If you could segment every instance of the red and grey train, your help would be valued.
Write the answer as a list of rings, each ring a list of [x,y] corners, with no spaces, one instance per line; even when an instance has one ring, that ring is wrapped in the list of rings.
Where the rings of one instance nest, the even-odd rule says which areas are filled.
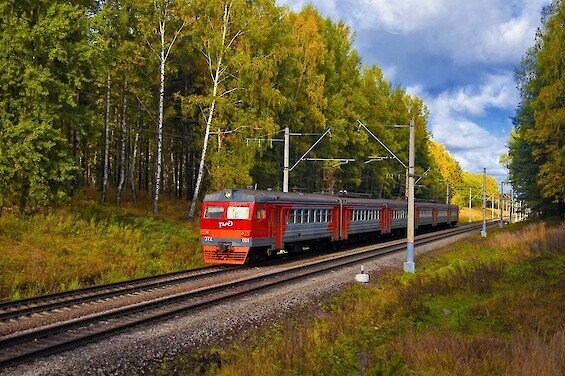
[[[407,205],[405,201],[380,199],[354,198],[320,194],[285,193],[272,191],[227,189],[206,195],[202,205],[201,222],[201,234],[205,262],[224,264],[246,264],[255,256],[270,255],[281,250],[291,252],[318,245],[328,246],[333,242],[339,242],[355,238],[376,236],[404,230],[407,225]],[[458,220],[458,207],[454,205],[424,202],[416,202],[415,207],[415,228],[426,226],[431,227],[455,225]]]

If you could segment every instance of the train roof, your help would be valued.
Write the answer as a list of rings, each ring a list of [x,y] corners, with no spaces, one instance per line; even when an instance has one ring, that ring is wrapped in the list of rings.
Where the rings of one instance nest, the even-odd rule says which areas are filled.
[[[206,202],[212,201],[219,202],[283,202],[302,203],[319,203],[338,204],[339,202],[350,205],[385,205],[391,207],[398,206],[404,206],[408,203],[404,200],[378,199],[342,197],[324,194],[308,193],[289,193],[277,191],[242,189],[224,189],[226,190],[217,191],[206,195],[203,201]],[[416,202],[416,206],[421,207],[445,207],[446,204],[423,202]],[[449,205],[454,207],[457,205]]]
[[[224,189],[226,190],[217,191],[206,195],[203,201],[220,201],[243,202],[271,202],[275,201],[282,202],[305,202],[328,203],[339,203],[339,198],[330,195],[318,194],[289,193],[277,191],[256,190],[244,189]]]

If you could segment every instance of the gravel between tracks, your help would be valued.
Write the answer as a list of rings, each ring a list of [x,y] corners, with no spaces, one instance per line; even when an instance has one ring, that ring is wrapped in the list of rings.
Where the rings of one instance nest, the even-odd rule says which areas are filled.
[[[181,350],[213,344],[228,344],[244,331],[270,324],[285,317],[300,314],[300,309],[306,306],[315,306],[329,296],[351,284],[359,268],[358,264],[353,266],[307,278],[291,284],[272,288],[222,304],[203,309],[191,314],[181,315],[163,322],[149,325],[78,348],[0,371],[0,375],[98,375],[151,374],[153,370],[164,358],[173,356]],[[379,272],[390,267],[400,267],[405,259],[405,252],[396,252],[363,264],[373,280],[378,278]],[[470,234],[461,234],[454,237],[417,247],[417,253],[423,253],[452,242]]]

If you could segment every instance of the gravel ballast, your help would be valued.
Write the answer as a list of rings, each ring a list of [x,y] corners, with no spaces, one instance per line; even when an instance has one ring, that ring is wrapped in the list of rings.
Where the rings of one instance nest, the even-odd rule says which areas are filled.
[[[71,350],[0,371],[0,375],[98,375],[151,374],[157,365],[167,358],[173,356],[181,351],[213,344],[228,344],[234,341],[242,332],[267,325],[297,313],[305,305],[317,305],[331,294],[335,294],[354,282],[355,274],[359,272],[360,264],[356,264],[349,267],[305,278],[290,284],[269,288],[259,292],[173,318],[162,322],[149,325]],[[397,252],[363,262],[364,269],[370,274],[372,280],[378,279],[379,272],[392,267],[401,268],[406,256],[405,252]],[[424,253],[470,235],[467,233],[417,247],[416,253]]]

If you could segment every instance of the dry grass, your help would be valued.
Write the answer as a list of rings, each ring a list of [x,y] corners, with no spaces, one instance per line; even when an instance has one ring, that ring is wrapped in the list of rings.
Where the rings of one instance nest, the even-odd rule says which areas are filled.
[[[394,350],[399,352],[410,369],[417,370],[425,370],[429,374],[478,375],[494,375],[553,376],[562,375],[565,368],[565,329],[561,328],[549,338],[545,338],[538,333],[534,332],[518,333],[511,338],[502,338],[483,334],[470,336],[452,333],[442,333],[426,332],[422,333],[410,332],[403,336],[397,338],[391,345]]]
[[[163,218],[170,218],[174,220],[156,220],[144,213],[145,202],[141,201],[137,204],[127,203],[120,209],[110,205],[100,205],[85,197],[66,206],[25,217],[9,214],[0,217],[0,299],[10,298],[14,299],[151,275],[195,267],[203,265],[199,244],[198,223],[180,219],[187,205],[182,201],[163,202]]]

